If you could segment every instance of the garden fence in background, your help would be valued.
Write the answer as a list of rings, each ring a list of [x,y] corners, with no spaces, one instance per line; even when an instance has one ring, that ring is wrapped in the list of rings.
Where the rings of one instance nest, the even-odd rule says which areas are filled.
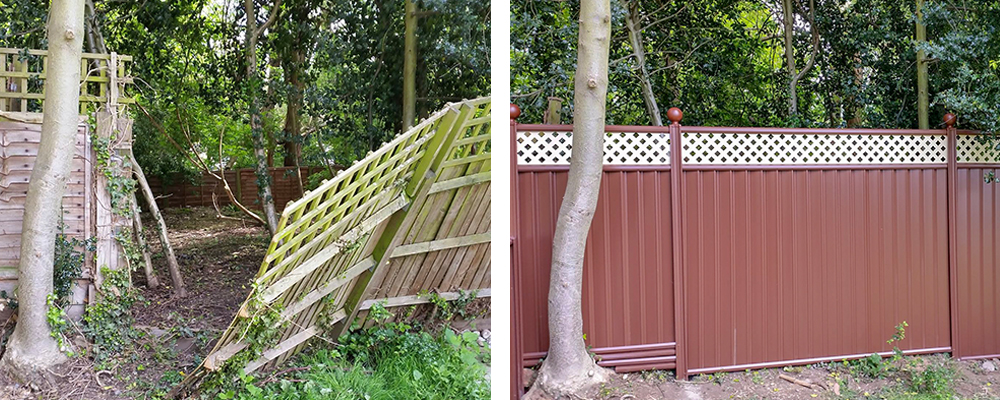
[[[606,127],[604,170],[596,213],[589,233],[584,265],[583,312],[585,339],[601,365],[623,372],[650,369],[675,369],[678,376],[859,358],[875,352],[888,354],[895,325],[907,321],[906,338],[897,344],[907,354],[948,352],[963,360],[1000,355],[1000,281],[997,220],[1000,215],[1000,185],[984,183],[984,174],[1000,165],[997,151],[979,142],[975,132],[954,129],[910,130],[747,128],[681,126],[679,110],[674,110],[670,127],[614,126]],[[547,301],[553,232],[566,184],[572,148],[572,125],[517,125],[518,109],[511,107],[511,141],[517,149],[512,161],[512,226],[514,361],[530,367],[543,358],[548,345]]]
[[[226,207],[230,202],[221,182],[208,173],[203,173],[190,182],[183,174],[177,173],[164,178],[153,176],[148,177],[150,187],[160,208],[177,207],[213,207],[213,193],[218,207]],[[276,207],[279,212],[291,201],[301,198],[303,193],[299,185],[299,178],[295,172],[295,167],[275,167],[269,169],[272,182],[272,191]],[[257,193],[257,177],[253,168],[225,170],[225,177],[236,198],[246,207],[258,210],[262,209]],[[303,186],[308,186],[310,175],[326,171],[326,167],[299,167]],[[343,170],[343,167],[337,167],[335,171]]]

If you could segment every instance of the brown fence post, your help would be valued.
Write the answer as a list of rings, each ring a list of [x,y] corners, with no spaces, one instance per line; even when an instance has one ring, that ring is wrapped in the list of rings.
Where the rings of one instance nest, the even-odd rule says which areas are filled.
[[[510,221],[511,291],[511,351],[511,399],[516,400],[522,398],[524,385],[522,380],[523,362],[523,350],[521,344],[521,334],[519,321],[521,300],[519,284],[520,273],[519,253],[516,244],[519,223],[517,159],[517,135],[516,120],[521,112],[520,108],[516,105],[510,103]]]
[[[684,304],[684,273],[682,251],[683,209],[682,204],[683,176],[681,126],[680,122],[683,116],[682,111],[676,107],[672,107],[667,112],[667,116],[671,123],[669,127],[671,174],[671,221],[673,278],[674,292],[675,346],[675,362],[677,379],[687,379],[688,375],[686,363],[686,318]]]
[[[959,316],[959,309],[957,295],[957,271],[958,267],[957,256],[958,241],[957,236],[957,130],[954,125],[956,121],[956,116],[948,112],[944,117],[948,142],[947,146],[948,154],[947,180],[948,194],[947,198],[948,210],[948,245],[950,322],[952,356],[957,358],[963,355],[960,351],[958,326]]]

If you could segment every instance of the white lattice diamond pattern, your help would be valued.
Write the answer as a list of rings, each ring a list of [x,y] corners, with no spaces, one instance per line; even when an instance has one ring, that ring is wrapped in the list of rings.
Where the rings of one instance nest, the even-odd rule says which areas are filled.
[[[1000,163],[1000,151],[996,151],[996,141],[991,144],[984,142],[981,135],[958,135],[956,150],[958,163],[974,163],[979,164]]]
[[[778,133],[766,134],[702,133],[683,133],[683,160],[684,164],[733,165],[757,165],[764,164],[793,165],[856,164],[926,164],[947,162],[946,157],[947,137],[943,135],[860,135],[784,134]]]
[[[668,134],[625,132],[610,132],[606,134],[604,145],[604,165],[657,165],[670,163],[670,147]],[[518,147],[517,151],[518,165],[569,165],[572,152],[572,132],[529,131],[518,133],[517,142]]]

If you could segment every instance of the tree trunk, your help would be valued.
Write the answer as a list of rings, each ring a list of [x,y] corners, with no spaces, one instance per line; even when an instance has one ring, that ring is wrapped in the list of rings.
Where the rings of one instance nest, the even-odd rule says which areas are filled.
[[[918,107],[918,123],[919,129],[929,129],[929,106],[928,83],[928,69],[925,51],[921,49],[917,51],[916,59],[917,65]],[[926,28],[923,22],[922,11],[924,0],[916,0],[916,42],[926,44]]]
[[[260,99],[255,93],[259,86],[256,51],[258,35],[260,34],[256,25],[256,17],[254,0],[245,0],[244,5],[246,10],[247,22],[246,35],[245,39],[247,68],[246,73],[247,80],[251,87],[249,103],[250,107],[249,113],[256,164],[255,172],[257,177],[258,194],[265,216],[269,230],[272,235],[276,232],[278,221],[275,209],[271,186],[271,178],[269,173],[261,113]],[[280,0],[273,5],[272,18],[280,5]],[[274,19],[269,18],[268,24]]]
[[[157,224],[157,228],[158,234],[163,251],[168,264],[168,269],[174,288],[174,293],[176,297],[186,297],[186,290],[177,260],[171,245],[169,241],[167,227],[158,207],[155,201],[155,197],[140,166],[136,161],[130,148],[128,154],[129,159],[133,167],[133,172],[136,177],[139,184],[139,188],[147,202],[150,212]]]
[[[150,253],[146,243],[143,231],[143,227],[136,197],[133,192],[131,203],[131,209],[133,221],[133,232],[137,246],[141,249],[144,261],[144,273],[146,280],[146,286],[150,288],[155,288],[159,286],[158,278],[156,277],[152,267],[152,262]]]
[[[638,2],[632,2],[628,4],[629,11],[626,15],[626,24],[631,47],[636,60],[636,68],[643,99],[650,117],[651,125],[658,126],[662,126],[662,117],[655,96],[650,78],[645,63],[645,51],[642,39],[642,31],[639,25]]]
[[[300,39],[295,39],[294,43],[295,49],[292,56],[292,62],[286,64],[286,81],[291,89],[288,93],[283,143],[284,153],[283,165],[287,167],[295,167],[296,176],[299,193],[304,193],[304,186],[300,166],[300,162],[302,145],[300,111],[302,107],[304,84],[299,76],[305,59]]]
[[[415,123],[416,95],[416,31],[417,25],[416,6],[413,0],[405,0],[405,14],[404,18],[405,24],[404,49],[403,93],[402,132],[407,130]]]
[[[789,116],[793,116],[797,115],[797,95],[795,77],[797,72],[795,64],[794,49],[794,33],[793,31],[794,17],[791,0],[782,0],[783,21],[784,29],[784,42],[786,63],[789,79],[788,95],[789,97]]]
[[[44,88],[47,99],[43,104],[44,116],[37,159],[31,176],[24,208],[16,295],[19,303],[17,322],[0,363],[17,378],[24,381],[34,381],[47,375],[46,371],[66,360],[51,334],[47,319],[47,296],[53,292],[54,238],[58,232],[60,209],[73,157],[65,156],[74,154],[74,136],[78,133],[79,116],[78,112],[81,56],[84,36],[84,0],[52,0],[47,28],[48,56]]]
[[[96,18],[96,9],[93,0],[86,0],[85,7],[86,12],[85,19],[85,25],[87,32],[87,41],[90,52],[102,54],[107,54],[108,52],[106,48],[105,42]]]
[[[609,0],[583,0],[581,4],[578,46],[578,62],[574,92],[574,119],[573,152],[566,190],[560,210],[554,235],[550,285],[548,299],[548,324],[550,339],[547,355],[535,384],[528,394],[529,398],[546,395],[556,398],[563,398],[587,389],[607,378],[607,372],[598,367],[588,353],[583,339],[582,308],[582,290],[583,262],[587,235],[596,207],[603,170],[602,166],[611,17]]]

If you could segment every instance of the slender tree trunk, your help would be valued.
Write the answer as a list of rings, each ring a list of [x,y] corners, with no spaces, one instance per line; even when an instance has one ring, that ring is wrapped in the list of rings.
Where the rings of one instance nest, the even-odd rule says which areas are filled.
[[[295,167],[298,189],[300,194],[305,192],[300,166],[300,162],[302,145],[300,111],[302,107],[304,84],[299,76],[305,59],[300,40],[296,39],[294,44],[296,48],[293,53],[291,65],[286,65],[286,82],[292,89],[288,92],[283,142],[284,154],[283,165],[287,167]]]
[[[928,69],[925,51],[921,49],[917,51],[917,75],[918,97],[918,121],[919,129],[929,129],[929,106],[928,83]],[[922,11],[924,0],[916,0],[916,40],[918,44],[926,44],[926,28],[923,22]]]
[[[136,161],[132,151],[128,149],[128,155],[133,167],[133,172],[136,177],[139,184],[139,188],[143,194],[152,215],[158,226],[156,226],[159,238],[168,265],[168,269],[174,288],[174,293],[176,297],[186,297],[186,289],[175,254],[169,241],[167,227],[156,202],[155,197],[140,166]]]
[[[416,6],[413,0],[405,0],[405,14],[404,18],[405,24],[404,47],[403,93],[403,109],[402,132],[407,130],[415,123],[416,95],[416,53],[417,49],[416,32],[417,25]]]
[[[137,199],[133,192],[131,203],[131,207],[135,240],[136,244],[141,248],[144,261],[144,272],[147,287],[151,288],[155,288],[159,286],[158,279],[155,274],[152,267],[152,259],[144,237],[143,228]]]
[[[107,54],[108,52],[106,48],[105,42],[96,18],[96,8],[93,0],[86,0],[85,7],[86,12],[85,19],[85,25],[87,32],[87,39],[89,51],[94,53]]]
[[[578,45],[578,65],[575,79],[573,152],[566,190],[560,210],[554,235],[550,285],[548,299],[548,324],[550,340],[547,355],[535,384],[527,396],[531,398],[547,395],[556,398],[568,397],[606,379],[608,372],[598,367],[588,353],[583,339],[582,298],[583,263],[587,234],[595,212],[603,169],[602,165],[608,72],[608,65],[611,17],[609,0],[583,0],[581,4]]]
[[[256,51],[258,35],[260,34],[257,27],[254,0],[245,0],[244,4],[246,11],[247,23],[245,43],[247,68],[246,73],[247,80],[251,86],[250,99],[250,120],[256,165],[255,171],[257,176],[258,194],[263,208],[269,231],[272,235],[276,232],[278,221],[271,186],[271,178],[268,170],[267,153],[262,121],[260,99],[255,93],[259,88]],[[275,8],[272,12],[272,18],[280,5],[280,0],[274,3]],[[273,20],[269,18],[269,23]]]
[[[650,117],[651,123],[655,126],[662,126],[662,119],[650,78],[646,69],[644,44],[642,38],[642,32],[638,22],[640,18],[637,2],[633,1],[628,4],[629,11],[626,15],[626,24],[631,47],[636,60],[636,70],[641,88],[643,99]]]
[[[44,119],[42,123],[41,140],[35,166],[32,172],[25,203],[16,294],[19,302],[18,319],[0,363],[20,380],[35,380],[48,374],[44,372],[66,360],[51,334],[47,319],[47,296],[53,292],[53,269],[55,246],[54,238],[58,231],[59,212],[71,166],[74,150],[74,136],[78,133],[80,67],[84,30],[84,0],[53,0],[50,5],[47,32],[49,50],[44,87],[47,99],[43,104]]]
[[[793,116],[797,115],[797,95],[795,77],[797,73],[795,64],[794,47],[794,34],[793,30],[794,18],[792,0],[782,0],[783,21],[784,29],[784,42],[786,63],[789,79],[788,95],[789,107],[789,116]]]

